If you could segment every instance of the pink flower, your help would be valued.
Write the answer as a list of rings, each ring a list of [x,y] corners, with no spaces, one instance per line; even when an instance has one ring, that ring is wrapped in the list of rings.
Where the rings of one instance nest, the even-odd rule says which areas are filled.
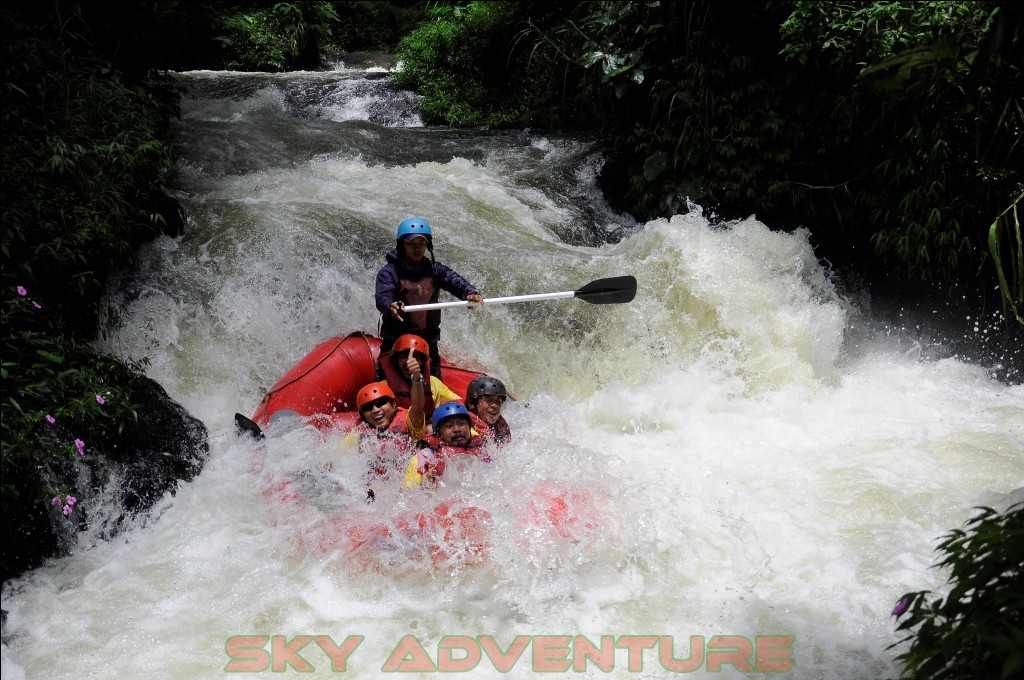
[[[20,296],[25,296],[27,295],[27,291],[23,286],[19,285],[16,290]]]
[[[42,308],[42,305],[39,303],[35,301],[32,301],[32,304],[35,308],[40,309]]]
[[[62,504],[62,499],[60,495],[54,497],[51,501],[51,505],[56,506]]]
[[[105,401],[101,394],[96,394],[95,396],[97,403],[101,405],[105,404]]]
[[[84,455],[84,451],[85,445],[84,441],[80,439],[75,439],[74,443],[77,449],[78,449],[79,455]]]
[[[72,506],[76,504],[77,500],[74,496],[68,495],[65,501],[67,505]]]
[[[73,510],[73,508],[69,505],[65,505],[63,508],[63,514],[66,516],[70,515]]]
[[[54,417],[52,415],[48,414],[44,417],[50,424],[54,424],[56,422]]]

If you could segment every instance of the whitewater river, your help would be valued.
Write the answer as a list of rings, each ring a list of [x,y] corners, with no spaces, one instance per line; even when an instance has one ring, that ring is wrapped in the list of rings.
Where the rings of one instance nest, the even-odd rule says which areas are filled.
[[[944,574],[932,568],[938,539],[986,505],[1002,510],[1024,497],[1024,387],[993,380],[987,367],[944,356],[924,338],[873,320],[859,293],[842,291],[814,256],[806,232],[775,233],[754,218],[715,227],[700,210],[643,224],[608,208],[595,184],[602,157],[589,141],[526,132],[498,133],[423,128],[411,96],[391,90],[386,72],[339,68],[334,72],[278,75],[198,72],[178,75],[187,92],[175,133],[175,190],[190,219],[186,235],[152,242],[109,293],[123,310],[102,346],[124,357],[149,357],[148,373],[210,429],[211,450],[203,472],[112,541],[86,531],[73,553],[5,585],[3,678],[218,678],[235,669],[370,678],[392,675],[438,677],[437,666],[457,677],[673,677],[685,666],[692,676],[751,677],[782,662],[781,678],[873,679],[897,676],[893,606],[905,591],[943,588]],[[259,444],[235,434],[233,414],[251,415],[265,390],[317,343],[352,331],[377,332],[372,283],[400,220],[415,214],[433,223],[436,256],[476,284],[486,297],[575,290],[595,278],[634,275],[639,289],[631,304],[594,305],[571,299],[444,311],[441,352],[458,363],[499,376],[518,399],[506,409],[515,439],[494,464],[465,471],[435,493],[386,491],[372,507],[362,502],[360,463],[341,451],[339,437],[284,427]],[[329,541],[331,517],[375,519],[429,510],[439,500],[483,509],[493,517],[482,560],[438,559],[423,546],[394,544],[352,555]],[[560,531],[521,519],[552,489],[565,499],[569,521]],[[268,491],[301,472],[308,505],[284,507]]]

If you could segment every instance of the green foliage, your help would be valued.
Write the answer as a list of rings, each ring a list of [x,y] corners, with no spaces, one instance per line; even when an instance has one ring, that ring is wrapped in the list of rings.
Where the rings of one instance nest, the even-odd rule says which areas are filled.
[[[226,69],[249,71],[285,71],[288,63],[285,40],[280,34],[279,27],[272,10],[256,10],[251,12],[231,15],[221,18],[221,25],[227,34],[218,38],[224,48],[227,55],[225,65]]]
[[[783,24],[784,54],[806,65],[814,64],[846,89],[831,88],[829,116],[813,122],[827,138],[835,139],[834,150],[851,164],[845,170],[857,180],[842,187],[843,223],[871,234],[870,241],[882,267],[900,266],[909,277],[949,282],[958,280],[982,264],[990,221],[1024,186],[1018,163],[1013,160],[1024,115],[1017,97],[1021,76],[1019,66],[978,56],[996,29],[1005,29],[999,18],[1009,6],[983,2],[879,2],[856,5],[798,2],[792,15]]]
[[[1024,244],[1018,211],[1018,205],[1024,198],[1024,194],[1020,194],[1008,208],[998,216],[991,226],[989,232],[989,251],[992,256],[1000,288],[1005,316],[1014,318],[1024,328]],[[1003,255],[1004,251],[1009,256],[1004,260]]]
[[[772,17],[762,8],[754,8],[752,18],[745,22],[728,21],[728,27],[718,25],[713,2],[663,3],[617,1],[584,3],[585,13],[576,26],[581,42],[567,45],[565,53],[581,55],[579,64],[597,76],[600,86],[614,95],[614,101],[602,100],[613,112],[606,129],[616,148],[628,149],[630,185],[626,198],[642,218],[685,210],[687,198],[717,212],[727,206],[744,212],[755,204],[763,211],[775,212],[773,180],[792,170],[793,150],[801,144],[806,131],[795,122],[803,109],[801,101],[785,95],[795,78],[769,57],[778,49],[772,34],[763,30]]]
[[[48,328],[47,307],[36,308],[30,296],[16,296],[3,291],[2,318],[6,330],[1,337],[3,357],[0,372],[4,388],[0,405],[3,446],[0,456],[0,475],[3,497],[17,496],[24,492],[33,494],[37,500],[44,500],[62,490],[38,486],[34,469],[52,466],[51,459],[71,458],[81,454],[73,442],[77,439],[84,443],[86,453],[109,436],[121,433],[125,425],[138,419],[131,397],[130,384],[142,370],[142,363],[126,365],[113,357],[98,354],[88,346]],[[43,331],[28,330],[34,326],[43,327]]]
[[[41,487],[40,470],[79,453],[73,443],[76,438],[91,446],[135,416],[126,388],[142,367],[128,366],[93,350],[88,343],[95,335],[100,298],[110,272],[123,265],[142,241],[157,235],[163,220],[154,208],[163,198],[163,179],[172,159],[165,135],[171,98],[158,81],[128,86],[111,63],[94,52],[92,31],[83,16],[58,4],[53,22],[31,25],[10,9],[3,10],[4,75],[0,156],[3,210],[0,214],[0,293],[2,365],[0,369],[3,449],[0,469],[3,499],[16,495],[41,498],[54,490]]]
[[[767,222],[785,225],[808,224],[828,254],[864,258],[876,271],[901,272],[908,279],[956,283],[988,268],[987,243],[991,220],[1024,188],[1019,159],[1019,131],[1024,126],[1019,55],[1024,13],[1010,2],[776,2],[753,6],[739,16],[708,0],[669,3],[617,0],[597,2],[437,3],[431,21],[404,39],[398,51],[406,66],[397,83],[421,93],[424,121],[449,125],[596,126],[615,154],[611,167],[625,178],[620,205],[643,220],[685,210],[691,200],[724,220],[754,214]]]
[[[425,122],[455,126],[485,126],[504,127],[529,125],[536,112],[534,105],[543,89],[537,81],[536,62],[513,59],[520,3],[508,2],[470,2],[456,5],[439,5],[431,9],[431,19],[402,39],[395,53],[404,65],[394,78],[397,86],[417,91],[421,96],[420,110]]]
[[[2,144],[3,231],[0,242],[5,264],[3,272],[5,295],[11,294],[16,284],[30,289],[60,317],[70,321],[73,332],[94,327],[97,301],[111,269],[124,261],[143,239],[157,235],[163,220],[151,210],[163,195],[161,179],[170,167],[171,153],[165,139],[167,108],[155,92],[124,85],[108,63],[101,60],[75,59],[56,42],[20,32],[11,18],[3,46],[5,61]],[[87,40],[86,35],[66,35],[67,44]]]
[[[267,8],[257,6],[224,14],[218,18],[218,23],[226,33],[218,38],[227,53],[225,68],[236,70],[263,71],[282,71],[319,65],[320,49],[331,42],[331,24],[340,20],[330,2],[278,2]]]
[[[840,67],[861,70],[867,65],[879,63],[895,54],[940,40],[952,30],[970,25],[987,12],[983,2],[871,2],[840,4],[813,2],[796,2],[793,11],[780,27],[787,41],[781,52],[785,56],[795,57],[803,63],[818,56]]]
[[[1016,504],[999,516],[992,508],[984,508],[961,529],[951,531],[937,549],[945,556],[935,565],[949,570],[950,592],[944,597],[925,591],[905,594],[893,612],[897,617],[908,614],[897,629],[909,633],[892,647],[911,641],[910,648],[898,657],[905,667],[901,677],[914,680],[987,680],[1019,677],[1024,668],[1024,504]]]
[[[338,53],[349,51],[370,51],[393,52],[402,35],[412,30],[425,14],[416,7],[401,7],[405,3],[381,2],[371,0],[345,1],[336,1],[332,3],[338,16],[338,21],[332,24],[332,35],[330,41],[324,47],[331,52]]]

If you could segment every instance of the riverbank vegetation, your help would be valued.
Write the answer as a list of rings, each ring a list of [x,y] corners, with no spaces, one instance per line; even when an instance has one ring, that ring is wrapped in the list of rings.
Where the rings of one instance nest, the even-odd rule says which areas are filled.
[[[102,300],[110,274],[127,265],[140,244],[161,234],[180,235],[183,216],[164,185],[173,160],[168,135],[170,118],[177,115],[176,94],[164,70],[241,67],[277,70],[318,63],[321,52],[342,50],[340,40],[374,49],[393,46],[403,21],[419,15],[410,2],[381,13],[388,3],[335,3],[364,10],[336,13],[329,3],[32,3],[15,0],[0,10],[3,41],[2,213],[0,220],[0,310],[2,317],[0,497],[5,522],[2,572],[4,579],[36,564],[82,521],[82,500],[98,490],[76,486],[104,479],[104,473],[136,462],[120,460],[118,444],[140,439],[156,446],[170,435],[184,448],[205,446],[204,433],[164,400],[167,396],[144,380],[144,364],[127,363],[96,350],[93,343],[108,312]],[[137,488],[118,501],[125,507],[139,509],[138,497],[159,498],[173,474],[190,475],[198,470],[191,452],[169,443],[162,461],[145,464],[156,479],[132,478]],[[191,432],[152,432],[185,424]]]
[[[941,558],[935,566],[947,570],[948,592],[944,595],[927,591],[908,593],[896,605],[892,615],[902,619],[897,630],[905,632],[905,637],[891,647],[903,649],[898,658],[904,666],[903,677],[909,680],[962,680],[1019,677],[1024,668],[1024,513],[1024,504],[1017,503],[1001,514],[990,508],[978,508],[977,513],[963,528],[950,531],[938,547]]]
[[[118,464],[116,447],[164,417],[163,405],[145,396],[152,388],[143,379],[143,365],[125,362],[96,350],[93,344],[104,312],[102,298],[109,276],[127,263],[141,243],[163,232],[178,233],[181,218],[163,187],[172,158],[166,132],[175,108],[169,85],[136,56],[148,38],[160,32],[151,21],[152,34],[139,23],[129,39],[117,41],[126,26],[81,14],[76,6],[57,3],[51,6],[6,6],[2,11],[3,44],[2,217],[0,284],[2,449],[0,471],[4,523],[3,578],[35,563],[71,535],[83,516],[82,503]],[[127,66],[117,68],[111,54],[119,50]],[[131,14],[101,15],[133,24]],[[201,439],[176,433],[181,443]],[[140,401],[146,401],[148,410],[140,419]]]
[[[47,464],[81,454],[84,446],[92,448],[109,432],[136,418],[133,406],[124,389],[124,373],[139,370],[97,353],[90,345],[97,329],[100,299],[111,270],[123,265],[142,241],[155,235],[164,227],[162,177],[172,161],[165,130],[172,108],[155,83],[130,80],[131,76],[111,70],[108,62],[84,47],[89,30],[69,12],[58,25],[27,21],[7,8],[3,12],[4,83],[2,145],[2,320],[2,479],[5,517],[10,503],[36,500],[70,490],[43,486]]]
[[[775,228],[805,226],[824,257],[841,264],[851,264],[867,276],[897,272],[905,283],[1000,287],[1007,323],[1024,328],[1024,249],[1016,216],[1024,191],[1020,137],[1024,122],[1021,94],[1024,12],[1009,2],[766,2],[747,5],[743,12],[715,2],[614,2],[504,2],[436,3],[430,20],[402,39],[397,51],[405,66],[396,81],[421,93],[423,116],[433,124],[597,129],[613,151],[609,194],[637,218],[648,219],[685,211],[690,200],[723,220],[754,215]]]

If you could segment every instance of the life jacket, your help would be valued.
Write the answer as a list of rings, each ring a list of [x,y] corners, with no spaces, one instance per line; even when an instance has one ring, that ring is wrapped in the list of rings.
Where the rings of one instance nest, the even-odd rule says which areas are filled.
[[[449,460],[457,455],[471,455],[488,464],[493,460],[486,448],[482,439],[479,435],[472,437],[467,445],[463,446],[448,444],[432,433],[425,435],[418,445],[417,455],[418,459],[416,472],[420,475],[436,478],[442,476]]]
[[[414,281],[400,278],[399,299],[409,306],[430,303],[437,292],[432,276],[427,276]],[[427,311],[414,311],[405,313],[407,325],[422,332],[427,329]]]
[[[396,249],[387,255],[386,260],[393,267],[398,280],[398,286],[393,299],[408,305],[426,304],[436,302],[439,292],[435,277],[434,261],[426,259],[414,264],[399,256]],[[397,337],[406,333],[413,333],[426,338],[437,335],[440,324],[440,312],[437,310],[408,312],[403,314],[404,321],[400,322],[386,314],[382,316],[381,336]]]
[[[489,424],[473,412],[470,412],[470,417],[472,422],[472,426],[479,434],[483,441],[492,441],[496,444],[501,445],[511,441],[511,430],[504,416],[500,416],[493,426]]]
[[[391,360],[392,351],[379,355],[378,364],[389,387],[395,394],[397,406],[402,409],[407,409],[411,407],[411,384],[399,370],[395,368]],[[425,417],[429,421],[435,407],[431,386],[429,367],[429,358],[422,368],[424,396],[424,409]]]
[[[398,408],[389,427],[383,430],[376,429],[363,420],[356,426],[359,443],[359,450],[370,459],[369,477],[382,477],[391,472],[401,472],[413,449],[409,436],[407,417],[408,409]]]

